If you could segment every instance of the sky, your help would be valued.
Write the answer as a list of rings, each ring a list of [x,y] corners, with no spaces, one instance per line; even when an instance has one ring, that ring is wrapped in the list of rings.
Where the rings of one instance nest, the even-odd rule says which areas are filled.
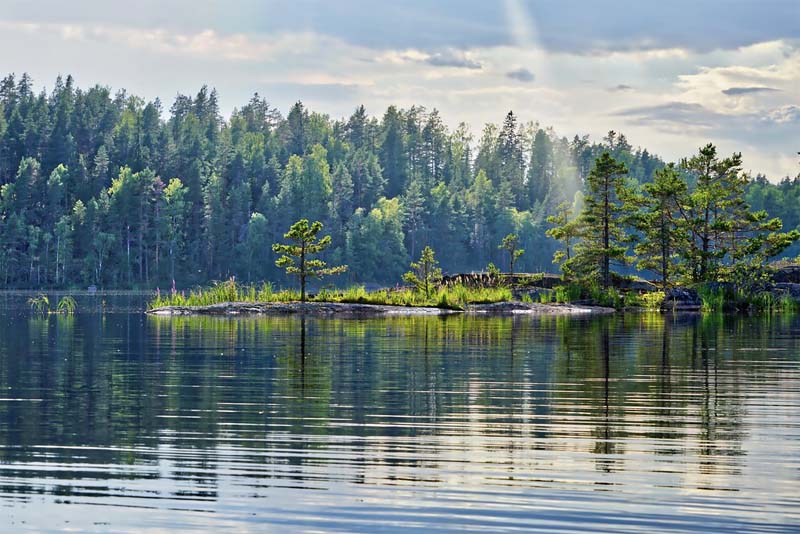
[[[0,72],[31,73],[37,88],[51,88],[57,75],[72,74],[79,86],[105,85],[150,99],[161,98],[167,109],[177,94],[194,94],[204,84],[217,88],[223,113],[245,104],[256,91],[285,114],[296,100],[334,118],[348,117],[359,103],[379,117],[389,105],[437,107],[450,127],[466,121],[477,139],[486,122],[500,122],[510,109],[522,119],[553,127],[559,135],[588,134],[597,141],[610,129],[624,133],[631,143],[674,161],[712,141],[723,153],[742,152],[747,171],[765,174],[774,181],[797,174],[800,145],[800,0],[392,0],[141,0],[125,3],[102,0],[0,0]]]

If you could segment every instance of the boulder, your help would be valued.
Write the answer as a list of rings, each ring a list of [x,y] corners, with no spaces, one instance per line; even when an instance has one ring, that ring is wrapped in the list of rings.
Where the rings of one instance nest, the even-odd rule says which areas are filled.
[[[800,301],[800,283],[775,283],[771,292],[778,297],[787,296],[795,300]]]
[[[786,265],[778,268],[773,275],[773,281],[777,284],[800,284],[800,265]]]
[[[693,289],[683,288],[678,287],[669,289],[665,293],[665,297],[661,307],[662,311],[699,311],[702,307],[702,301],[697,291]]]
[[[512,288],[530,288],[534,287],[541,288],[552,289],[556,286],[565,284],[560,275],[545,273],[516,273],[512,275],[507,273],[503,273],[498,276],[494,276],[488,273],[482,272],[478,273],[461,273],[443,276],[442,283],[445,285],[463,285],[470,288],[491,287],[495,287],[501,283]]]
[[[659,288],[656,285],[649,281],[641,279],[628,280],[627,284],[621,286],[620,289],[624,289],[632,291],[647,292],[655,291]]]
[[[655,291],[658,289],[655,284],[646,280],[636,277],[620,275],[616,273],[611,273],[611,279],[612,285],[616,288],[625,291],[629,291],[646,292]]]

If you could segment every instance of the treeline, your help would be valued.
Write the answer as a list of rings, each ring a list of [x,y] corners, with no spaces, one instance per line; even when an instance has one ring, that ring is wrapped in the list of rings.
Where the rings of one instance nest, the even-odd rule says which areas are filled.
[[[640,185],[627,178],[627,167],[605,151],[597,160],[587,179],[586,192],[579,215],[575,216],[569,203],[561,204],[558,214],[547,219],[555,226],[546,233],[562,243],[563,248],[554,254],[554,261],[561,264],[565,277],[586,287],[610,288],[613,283],[612,265],[635,265],[638,269],[657,274],[664,289],[676,284],[700,284],[729,282],[742,294],[754,295],[771,286],[771,273],[767,263],[800,239],[800,232],[796,228],[785,233],[780,218],[770,218],[765,210],[754,210],[746,199],[746,189],[750,182],[748,176],[742,173],[742,156],[737,153],[725,158],[719,156],[715,145],[708,144],[695,155],[656,171],[652,182]]]
[[[551,257],[558,244],[544,234],[559,205],[579,200],[595,161],[604,151],[626,165],[635,183],[649,183],[665,163],[644,149],[634,149],[623,135],[612,132],[599,143],[578,136],[568,139],[536,124],[521,124],[512,112],[498,125],[487,125],[477,139],[464,124],[450,131],[436,110],[388,108],[379,120],[360,107],[346,120],[334,120],[296,103],[285,118],[257,94],[227,119],[220,116],[216,92],[204,87],[193,97],[178,95],[167,111],[158,100],[147,102],[124,91],[113,93],[106,87],[76,88],[71,77],[59,78],[51,92],[35,92],[30,77],[9,75],[0,82],[0,282],[3,287],[67,287],[93,284],[103,287],[185,286],[235,276],[242,281],[283,280],[270,247],[300,218],[322,221],[333,239],[325,260],[349,266],[348,281],[397,283],[408,264],[426,245],[434,248],[445,272],[483,270],[490,261],[503,266],[503,252],[497,248],[504,235],[515,233],[528,253],[519,260],[518,271],[552,271]],[[799,198],[797,180],[778,186],[754,181],[751,204],[784,205],[773,198]],[[796,226],[796,209],[786,220]]]

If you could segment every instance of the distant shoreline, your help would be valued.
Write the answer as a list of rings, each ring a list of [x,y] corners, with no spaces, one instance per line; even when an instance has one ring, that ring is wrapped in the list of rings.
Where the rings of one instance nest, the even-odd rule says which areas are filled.
[[[463,314],[480,315],[591,315],[610,314],[616,311],[612,308],[566,304],[546,304],[518,302],[514,301],[471,305],[465,310],[430,307],[399,306],[371,304],[311,302],[268,303],[228,302],[203,306],[168,306],[155,308],[147,311],[149,315],[166,316],[222,316],[226,317],[245,316],[271,316],[294,315],[361,317],[400,316],[437,316]]]

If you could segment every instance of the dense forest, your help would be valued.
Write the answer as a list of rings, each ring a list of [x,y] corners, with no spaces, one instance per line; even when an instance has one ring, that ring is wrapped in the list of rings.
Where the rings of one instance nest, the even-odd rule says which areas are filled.
[[[633,147],[623,134],[612,132],[594,143],[586,136],[563,137],[535,123],[522,123],[512,111],[474,137],[465,123],[450,131],[436,109],[389,107],[380,118],[371,117],[362,105],[349,118],[336,120],[296,103],[285,117],[258,94],[226,119],[221,116],[216,92],[203,86],[194,97],[178,95],[167,111],[159,100],[150,101],[105,87],[76,88],[71,77],[57,79],[51,93],[34,91],[31,77],[8,75],[0,83],[0,286],[5,287],[78,287],[92,284],[107,288],[187,286],[232,276],[244,281],[286,281],[271,247],[298,218],[321,221],[333,240],[325,260],[349,266],[347,281],[397,284],[410,261],[431,245],[445,272],[484,270],[490,261],[504,267],[507,260],[498,245],[510,232],[519,235],[519,246],[527,251],[517,262],[517,271],[556,271],[552,258],[560,243],[546,234],[558,217],[581,204],[594,163],[605,151],[627,168],[627,179],[638,185],[649,184],[667,165],[645,149]],[[773,185],[761,176],[746,180],[745,199],[754,209],[782,219],[786,230],[800,227],[800,175]],[[798,254],[794,244],[784,254]]]

